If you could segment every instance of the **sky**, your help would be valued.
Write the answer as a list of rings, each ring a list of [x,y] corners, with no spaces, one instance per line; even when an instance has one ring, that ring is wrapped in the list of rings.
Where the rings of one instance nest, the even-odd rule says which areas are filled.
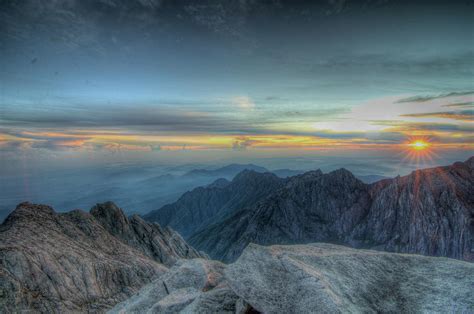
[[[77,163],[84,166],[119,160],[123,162],[158,160],[173,163],[249,161],[279,159],[288,161],[277,165],[299,169],[297,158],[342,157],[392,163],[393,156],[400,156],[400,162],[410,156],[408,144],[417,139],[428,141],[435,162],[463,160],[473,154],[474,144],[473,106],[474,100],[474,3],[470,1],[274,1],[230,0],[226,1],[116,0],[32,0],[18,1],[0,0],[0,160],[2,173],[24,169],[50,169],[60,164]]]

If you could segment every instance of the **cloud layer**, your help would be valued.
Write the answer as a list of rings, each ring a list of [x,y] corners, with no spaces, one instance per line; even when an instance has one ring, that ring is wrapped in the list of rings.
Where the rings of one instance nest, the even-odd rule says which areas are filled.
[[[284,110],[262,110],[249,97],[232,97],[228,100],[215,101],[216,110],[194,111],[151,105],[129,105],[77,106],[19,107],[3,105],[1,119],[0,144],[5,149],[93,150],[123,151],[133,150],[147,152],[161,150],[226,149],[237,150],[260,149],[287,149],[370,148],[378,147],[387,148],[400,146],[413,136],[428,137],[440,147],[459,149],[473,149],[474,132],[473,113],[466,104],[472,104],[474,93],[423,97],[423,106],[417,105],[421,98],[414,96],[410,98],[393,97],[373,100],[350,109],[316,110],[305,112],[288,112]],[[452,111],[456,106],[464,109]]]

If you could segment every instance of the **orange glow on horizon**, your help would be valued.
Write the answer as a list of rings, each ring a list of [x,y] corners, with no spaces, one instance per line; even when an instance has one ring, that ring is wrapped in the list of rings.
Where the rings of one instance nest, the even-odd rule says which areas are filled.
[[[412,134],[406,141],[395,143],[366,138],[360,134],[350,138],[338,137],[337,133],[325,132],[331,135],[337,135],[333,138],[315,135],[269,134],[250,134],[246,135],[232,134],[178,134],[174,133],[140,134],[131,133],[126,130],[115,130],[111,132],[106,131],[102,132],[86,130],[49,130],[47,131],[23,131],[12,135],[0,132],[0,146],[6,147],[12,143],[25,144],[18,146],[24,149],[34,147],[33,143],[49,143],[62,149],[86,150],[129,151],[151,152],[160,150],[165,151],[198,150],[270,150],[268,149],[298,151],[327,150],[390,150],[397,151],[412,160],[429,159],[434,154],[434,150],[441,151],[447,149],[455,149],[472,150],[474,147],[472,143],[463,141],[451,143],[442,142],[438,139],[449,138],[443,134],[434,132],[430,135]],[[463,138],[464,134],[453,133],[450,138]]]

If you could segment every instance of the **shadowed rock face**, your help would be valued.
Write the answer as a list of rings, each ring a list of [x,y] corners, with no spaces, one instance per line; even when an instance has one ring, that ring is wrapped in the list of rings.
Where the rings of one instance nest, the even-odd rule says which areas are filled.
[[[6,311],[15,311],[30,310],[52,313],[79,311],[103,311],[131,295],[144,285],[168,269],[160,262],[170,263],[181,257],[185,258],[200,256],[170,230],[163,231],[159,226],[146,223],[138,219],[129,219],[112,203],[98,205],[89,213],[78,210],[62,214],[56,214],[50,206],[21,203],[8,217],[0,227],[0,308]]]
[[[192,258],[205,257],[190,246],[181,238],[181,236],[169,228],[162,228],[159,224],[146,222],[137,215],[133,215],[130,219],[126,217],[121,209],[111,202],[98,204],[92,208],[90,212],[102,225],[108,232],[125,243],[140,250],[146,255],[159,262],[168,266],[172,265],[180,258]]]
[[[185,237],[186,239],[200,229],[221,220],[225,217],[231,214],[236,210],[253,204],[266,197],[279,188],[283,186],[284,180],[271,173],[260,173],[250,170],[245,170],[240,173],[230,182],[223,182],[221,179],[206,187],[200,187],[186,193],[176,202],[165,206],[144,216],[144,220],[155,221],[162,225],[171,227]]]
[[[113,308],[110,313],[308,313],[425,313],[472,312],[474,308],[474,264],[453,259],[353,249],[336,245],[317,243],[317,244],[265,247],[251,243],[235,263],[227,265],[212,261],[198,259],[179,262],[165,274],[140,290],[137,294]]]
[[[233,262],[250,242],[264,245],[309,243],[315,241],[342,243],[361,248],[374,248],[390,251],[452,257],[469,261],[474,261],[474,164],[474,157],[465,162],[459,162],[450,166],[416,171],[407,176],[384,180],[371,185],[365,184],[353,176],[349,171],[342,169],[326,174],[316,171],[310,172],[288,179],[282,187],[273,191],[269,196],[252,205],[234,210],[232,214],[202,229],[189,238],[189,242],[198,249],[207,252],[212,258]]]

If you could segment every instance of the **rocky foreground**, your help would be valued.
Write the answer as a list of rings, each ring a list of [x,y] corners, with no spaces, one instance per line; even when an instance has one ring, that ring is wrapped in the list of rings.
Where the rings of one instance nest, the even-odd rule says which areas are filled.
[[[127,217],[111,202],[96,205],[89,213],[78,210],[61,214],[56,213],[48,206],[25,203],[19,205],[0,227],[0,308],[2,312],[63,313],[103,312],[120,313],[287,313],[331,312],[474,312],[474,264],[453,259],[362,250],[327,244],[315,244],[268,247],[250,244],[236,262],[228,265],[212,260],[197,252],[172,230],[148,223],[137,216]]]
[[[181,261],[160,277],[140,290],[136,295],[114,307],[109,313],[302,313],[378,313],[382,312],[415,313],[445,313],[450,312],[469,313],[474,311],[474,264],[452,259],[354,249],[336,245],[318,244],[267,247],[250,244],[236,262],[227,266],[218,262],[200,259]]]
[[[137,216],[127,218],[117,206],[110,202],[96,205],[89,213],[78,210],[61,214],[55,213],[50,206],[21,203],[0,227],[0,312],[17,312],[28,311],[48,313],[88,312],[102,312],[130,296],[143,286],[159,276],[164,274],[178,259],[204,257],[187,244],[181,237],[172,230],[148,223]]]

